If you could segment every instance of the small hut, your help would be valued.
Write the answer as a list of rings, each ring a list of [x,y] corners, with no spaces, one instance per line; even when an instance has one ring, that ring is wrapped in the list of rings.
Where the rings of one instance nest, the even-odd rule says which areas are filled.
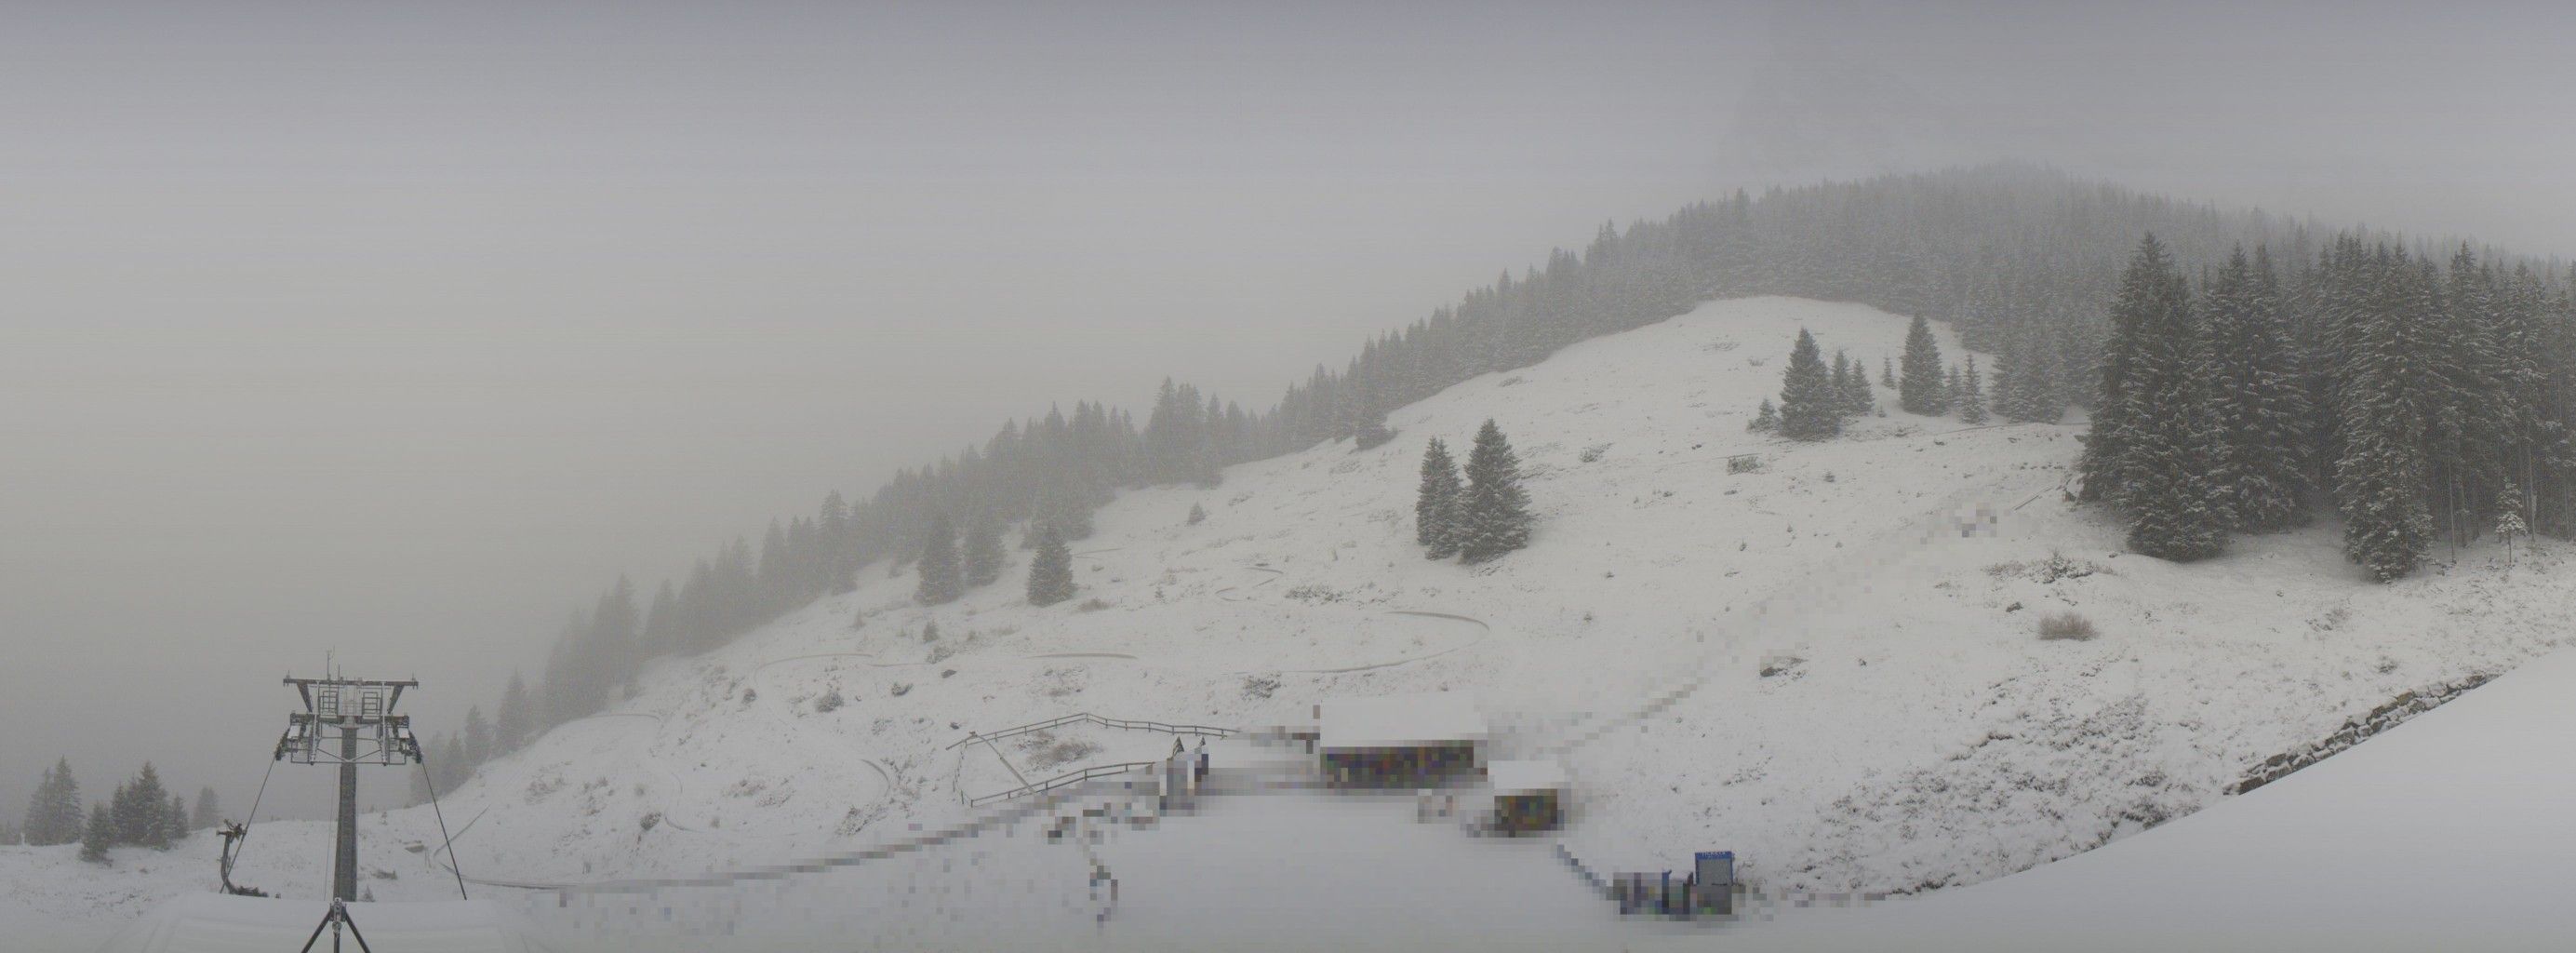
[[[1491,762],[1485,770],[1494,797],[1486,827],[1497,833],[1513,835],[1552,831],[1561,827],[1564,819],[1563,803],[1567,780],[1560,766],[1551,761],[1504,760]]]
[[[1318,705],[1317,749],[1325,779],[1335,787],[1414,788],[1436,786],[1476,773],[1488,731],[1483,717],[1463,693],[1438,693],[1337,700]]]

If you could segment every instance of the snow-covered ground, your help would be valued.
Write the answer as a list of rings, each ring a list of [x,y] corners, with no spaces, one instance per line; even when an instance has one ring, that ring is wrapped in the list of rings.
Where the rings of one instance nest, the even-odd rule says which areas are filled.
[[[2443,707],[2285,779],[2139,837],[1990,883],[1780,924],[1746,922],[1727,936],[1729,950],[2134,950],[2255,949],[2289,951],[2564,950],[2576,932],[2576,908],[2566,903],[2566,858],[2576,844],[2576,695],[2576,651],[2562,651],[2533,662]]]
[[[2255,762],[2314,743],[2393,697],[2511,668],[2568,638],[2573,607],[2566,546],[2475,547],[2414,579],[2374,586],[2340,558],[2333,526],[2240,541],[2221,559],[2185,567],[2121,553],[2119,527],[2062,496],[2081,424],[1981,426],[1887,411],[1835,441],[1801,445],[1744,431],[1801,325],[1874,369],[1901,346],[1906,321],[1859,305],[1762,297],[1711,303],[1682,318],[1568,348],[1539,366],[1476,378],[1389,416],[1398,440],[1364,452],[1342,443],[1229,469],[1221,487],[1132,491],[1098,514],[1099,534],[1076,545],[1077,599],[1041,609],[1021,600],[1022,550],[1003,582],[936,609],[912,605],[913,577],[871,567],[855,593],[828,598],[705,656],[659,662],[612,712],[558,728],[444,800],[468,876],[517,884],[583,883],[740,869],[902,841],[972,820],[963,800],[1090,765],[1148,759],[1169,750],[1169,736],[1089,726],[971,746],[964,736],[1073,713],[1233,727],[1297,723],[1332,696],[1441,691],[1472,693],[1498,729],[1497,756],[1558,758],[1571,769],[1577,802],[1563,845],[1597,870],[1681,870],[1695,849],[1734,849],[1743,877],[1769,891],[1890,892],[1975,883],[2067,857],[2206,806]],[[1519,450],[1540,523],[1531,548],[1481,567],[1424,561],[1412,541],[1411,504],[1423,439],[1463,443],[1490,416]],[[204,888],[212,842],[165,854],[123,851],[113,868],[78,865],[66,848],[0,849],[0,920],[100,936],[152,897]],[[369,817],[367,857],[384,900],[453,895],[445,872],[402,845],[437,840],[428,809]],[[289,893],[319,894],[327,876],[326,824],[260,824],[236,880]],[[2101,631],[2092,641],[2040,641],[2037,618],[2078,611]],[[1226,848],[1187,839],[1198,817],[1128,840],[1197,854]],[[1140,873],[1120,904],[1169,918]],[[1760,470],[1729,474],[1728,456],[1759,453]]]

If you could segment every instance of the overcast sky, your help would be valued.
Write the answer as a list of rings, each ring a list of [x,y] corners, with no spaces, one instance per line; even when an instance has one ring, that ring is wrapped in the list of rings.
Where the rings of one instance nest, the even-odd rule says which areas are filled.
[[[292,696],[275,679],[315,671],[330,648],[356,673],[423,678],[413,711],[443,730],[518,667],[533,673],[562,617],[624,571],[648,589],[721,542],[989,434],[1003,419],[1088,397],[1138,407],[1166,374],[1260,407],[1314,366],[1592,231],[1747,187],[2018,156],[2161,191],[2426,232],[2463,232],[2541,254],[2576,252],[2576,83],[2563,4],[2176,6],[2115,14],[2058,4],[1748,5],[1094,5],[1088,10],[960,4],[334,4],[0,5],[0,811],[14,818],[41,767],[68,753],[93,797],[148,758],[184,793],[215,783],[236,814],[245,807]],[[269,799],[298,814],[320,809],[328,778],[282,771]]]

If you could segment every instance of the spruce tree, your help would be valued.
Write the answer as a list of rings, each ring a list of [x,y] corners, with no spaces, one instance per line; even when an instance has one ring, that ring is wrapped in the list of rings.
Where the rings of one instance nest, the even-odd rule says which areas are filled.
[[[470,764],[480,765],[493,756],[492,735],[490,724],[485,718],[479,705],[470,706],[462,726],[463,748],[465,759]]]
[[[963,558],[963,576],[966,587],[978,587],[998,581],[1004,567],[1005,554],[1001,539],[1002,531],[998,520],[987,513],[978,516],[972,524],[965,538]]]
[[[1918,315],[1911,321],[1903,353],[1901,381],[1898,386],[1901,408],[1909,413],[1932,416],[1948,411],[1940,350],[1927,319]]]
[[[2511,504],[2501,508],[2493,530],[2499,541],[2505,545],[2508,567],[2513,563],[2513,541],[2528,534],[2528,526],[2521,516],[2519,508],[2520,493],[2514,483],[2508,478],[2503,485],[2501,496]]]
[[[2129,546],[2139,553],[2178,562],[2207,558],[2221,552],[2233,520],[2224,491],[2223,452],[2210,388],[2212,352],[2192,314],[2187,295],[2174,295],[2170,305],[2148,313],[2135,327],[2135,350],[2127,356],[2122,431],[2114,500],[2130,515]]]
[[[1887,387],[1892,389],[1900,387],[1896,376],[1892,359],[1882,356],[1882,373],[1880,381],[1881,386]],[[1922,321],[1918,316],[1917,321]]]
[[[71,843],[81,839],[83,818],[78,784],[66,759],[58,759],[57,765],[42,774],[39,785],[31,797],[22,826],[22,835],[30,845],[45,846]]]
[[[1839,434],[1842,415],[1839,411],[1839,398],[1814,338],[1802,327],[1784,371],[1784,382],[1779,411],[1781,434],[1794,439],[1822,440]]]
[[[167,846],[162,833],[167,793],[151,763],[146,762],[135,779],[118,791],[112,801],[111,813],[118,843],[154,847]]]
[[[2304,442],[2309,411],[2294,370],[2277,307],[2277,284],[2267,252],[2260,248],[2251,263],[2240,246],[2214,282],[2203,303],[2211,390],[2221,458],[2212,469],[2237,527],[2253,533],[2287,529],[2300,521]]]
[[[1869,415],[1875,409],[1875,395],[1867,377],[1864,364],[1858,360],[1852,360],[1849,376],[1843,381],[1844,393],[1843,409],[1847,415],[1857,417]]]
[[[1027,585],[1028,600],[1032,605],[1044,606],[1056,604],[1072,597],[1075,591],[1070,551],[1061,533],[1051,524],[1046,524],[1040,531],[1035,553],[1031,561]]]
[[[223,819],[217,794],[211,786],[204,786],[196,797],[190,821],[190,830],[201,830],[213,828],[220,825]]]
[[[2342,452],[2335,466],[2336,500],[2345,517],[2345,553],[2383,583],[2399,578],[2419,567],[2429,551],[2435,527],[2426,499],[2432,471],[2424,458],[2425,408],[2435,406],[2435,385],[2418,361],[2431,350],[2420,315],[2421,295],[2402,251],[2378,250],[2369,265],[2373,283],[2353,318],[2341,408]]]
[[[2077,467],[2083,479],[2082,500],[2117,499],[2129,460],[2126,449],[2134,426],[2132,380],[2152,326],[2181,321],[2174,312],[2184,308],[2182,277],[2159,240],[2151,233],[2144,235],[2124,271],[2110,309],[2110,333],[2100,352],[2091,426]],[[2019,422],[2037,409],[2023,393],[2030,356],[2017,350],[2006,354],[2008,376],[1998,374],[2012,386],[2005,396],[2005,415]]]
[[[2033,325],[2025,330],[2028,340],[2024,353],[2027,373],[2018,376],[2022,386],[2016,419],[2021,422],[2054,423],[2062,419],[2067,403],[2064,391],[2065,382],[2060,370],[2062,353],[2060,332]]]
[[[1962,422],[1971,425],[1984,425],[1990,418],[1975,356],[1971,354],[1966,357],[1956,400],[1960,407]]]
[[[955,529],[949,518],[943,513],[934,517],[927,531],[917,564],[919,579],[915,600],[924,605],[941,605],[957,600],[963,593],[962,576]]]
[[[1780,415],[1767,396],[1761,401],[1756,414],[1747,424],[1747,430],[1755,432],[1776,432],[1780,427]]]
[[[1204,522],[1207,518],[1207,514],[1202,505],[1194,502],[1185,517],[1185,525],[1195,526]]]
[[[173,794],[164,814],[160,832],[160,846],[165,850],[184,842],[190,832],[188,808],[183,797]]]
[[[1428,440],[1421,466],[1416,508],[1417,543],[1424,547],[1426,558],[1445,559],[1458,553],[1460,549],[1462,486],[1456,464],[1440,439],[1435,437]]]
[[[1463,560],[1471,563],[1484,561],[1527,546],[1533,522],[1515,454],[1495,422],[1490,419],[1479,429],[1465,469],[1466,485],[1460,510],[1458,550]]]
[[[431,766],[438,776],[439,790],[452,792],[463,785],[473,777],[474,765],[466,758],[462,739],[452,733],[444,737],[440,747],[441,752],[436,765]]]
[[[516,750],[527,741],[533,727],[534,705],[521,676],[515,670],[511,676],[499,705],[494,725],[493,750],[497,753],[507,753]]]
[[[119,843],[118,825],[106,804],[93,804],[86,823],[79,838],[81,845],[79,856],[82,860],[94,863],[109,864],[109,850]]]
[[[1854,377],[1859,374],[1846,351],[1838,349],[1828,374],[1828,382],[1834,394],[1833,405],[1838,416],[1844,418],[1856,417],[1860,412],[1853,399]]]

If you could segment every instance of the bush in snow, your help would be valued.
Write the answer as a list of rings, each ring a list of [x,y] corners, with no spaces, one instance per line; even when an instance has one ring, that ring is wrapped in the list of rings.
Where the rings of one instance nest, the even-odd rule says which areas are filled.
[[[844,704],[844,698],[835,686],[828,690],[815,701],[814,708],[816,713],[829,713],[835,711]]]
[[[1194,503],[1188,513],[1186,520],[1187,525],[1197,525],[1205,521],[1208,515],[1201,504]]]
[[[1362,425],[1354,434],[1355,451],[1368,450],[1388,443],[1395,437],[1395,433],[1384,426],[1382,422],[1373,420]]]
[[[2098,634],[2094,625],[2083,615],[2069,611],[2043,616],[2039,623],[2039,632],[2042,640],[2090,640]]]

